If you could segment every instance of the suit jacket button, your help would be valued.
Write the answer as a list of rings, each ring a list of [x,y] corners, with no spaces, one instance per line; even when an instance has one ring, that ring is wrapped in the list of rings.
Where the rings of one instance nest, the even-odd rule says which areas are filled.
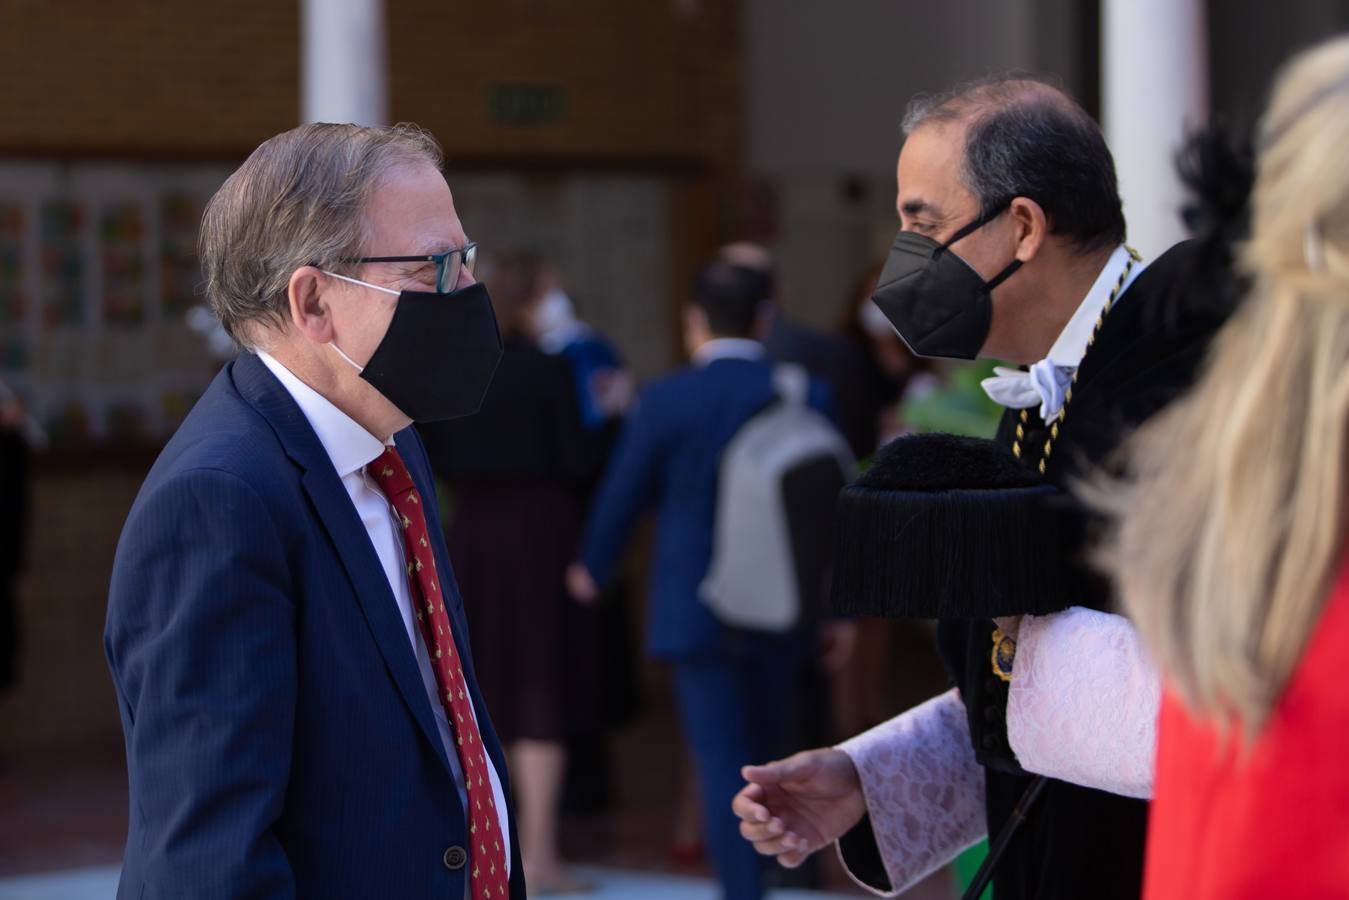
[[[1003,683],[1001,680],[990,676],[986,681],[984,686],[987,693],[991,694],[996,693]]]
[[[467,862],[467,853],[461,846],[452,846],[446,850],[443,856],[443,862],[446,868],[452,871],[457,871],[463,869]]]
[[[983,748],[989,750],[993,750],[997,748],[999,744],[998,738],[990,733],[983,736],[982,743]]]
[[[997,707],[991,706],[985,706],[983,709],[983,714],[985,721],[991,724],[997,722],[999,718],[1001,710]]]

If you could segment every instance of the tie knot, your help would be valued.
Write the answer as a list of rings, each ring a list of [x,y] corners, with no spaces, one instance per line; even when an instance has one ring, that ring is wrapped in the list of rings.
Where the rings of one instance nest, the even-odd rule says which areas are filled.
[[[404,494],[415,488],[411,475],[396,448],[391,446],[385,448],[384,452],[367,466],[367,471],[371,477],[390,498]]]

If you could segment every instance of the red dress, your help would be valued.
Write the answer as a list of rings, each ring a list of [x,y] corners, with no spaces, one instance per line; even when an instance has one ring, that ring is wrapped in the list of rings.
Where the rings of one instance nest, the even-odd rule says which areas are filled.
[[[1284,694],[1262,732],[1246,751],[1223,739],[1214,728],[1191,717],[1175,695],[1165,696],[1161,714],[1155,795],[1151,813],[1144,900],[1286,900],[1349,898],[1349,649],[1349,569],[1342,568],[1324,613]]]

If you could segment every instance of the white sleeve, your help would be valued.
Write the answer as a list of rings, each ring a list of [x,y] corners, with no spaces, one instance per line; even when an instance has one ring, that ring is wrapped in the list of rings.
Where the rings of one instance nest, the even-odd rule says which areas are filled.
[[[1145,654],[1133,625],[1124,617],[1075,606],[1060,613],[1040,617],[1026,616],[1021,619],[1006,717],[1008,739],[1020,765],[1028,771],[1076,784],[1135,798],[1152,797],[1157,720],[1160,703],[1160,678]]]
[[[840,745],[859,772],[872,830],[892,887],[884,896],[895,896],[946,864],[987,834],[984,800],[984,769],[975,761],[964,705],[954,688]],[[858,884],[874,893],[876,889],[858,880]]]

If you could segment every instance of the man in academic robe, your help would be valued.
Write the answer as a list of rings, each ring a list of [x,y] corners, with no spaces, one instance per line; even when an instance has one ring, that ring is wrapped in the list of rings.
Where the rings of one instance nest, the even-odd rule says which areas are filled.
[[[872,492],[867,521],[884,527],[850,528],[840,542],[871,549],[872,568],[835,571],[835,594],[852,613],[940,616],[939,641],[954,689],[834,749],[816,750],[744,771],[749,784],[733,801],[745,838],[789,867],[835,840],[854,878],[877,892],[896,894],[985,836],[1006,846],[992,876],[997,898],[1136,898],[1140,891],[1150,774],[1111,763],[1147,755],[1158,692],[1127,621],[1114,614],[1110,590],[1084,560],[1091,519],[1068,489],[1106,464],[1122,439],[1189,385],[1223,310],[1180,302],[1193,250],[1181,244],[1146,266],[1128,247],[1112,158],[1096,123],[1057,88],[1026,78],[991,78],[916,103],[909,111],[897,173],[900,231],[874,299],[914,352],[927,356],[997,359],[1022,364],[985,382],[990,395],[1007,408],[996,440],[948,472],[929,445],[900,444],[859,489]],[[1109,702],[1098,695],[1100,666],[1080,649],[1099,645],[1143,674],[1119,681]],[[919,490],[942,494],[936,505],[913,506],[906,497]],[[913,510],[922,508],[930,529],[914,528]],[[934,484],[905,483],[916,472]]]

